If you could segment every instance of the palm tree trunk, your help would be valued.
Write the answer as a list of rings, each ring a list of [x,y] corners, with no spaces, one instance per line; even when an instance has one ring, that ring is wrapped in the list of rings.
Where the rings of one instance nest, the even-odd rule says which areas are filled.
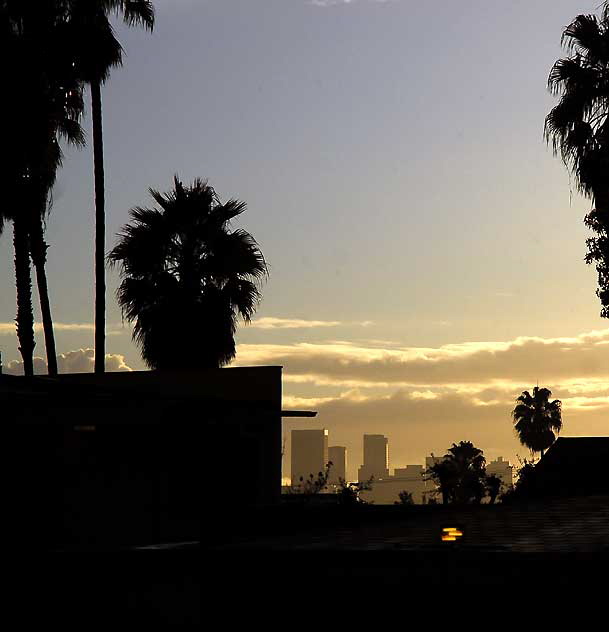
[[[105,217],[104,161],[103,156],[102,106],[101,97],[101,82],[93,81],[91,85],[94,160],[95,199],[95,332],[94,336],[95,358],[94,373],[104,373],[105,368]]]
[[[14,259],[17,296],[17,306],[16,325],[20,351],[23,361],[25,376],[34,376],[33,361],[33,354],[35,345],[34,334],[34,323],[31,287],[29,246],[28,231],[22,219],[15,219],[13,226]]]
[[[32,259],[36,271],[36,275],[44,334],[47,359],[48,374],[52,376],[57,376],[58,372],[56,349],[46,274],[46,254],[48,247],[44,240],[42,220],[39,214],[32,223],[32,228],[30,236],[30,246]]]

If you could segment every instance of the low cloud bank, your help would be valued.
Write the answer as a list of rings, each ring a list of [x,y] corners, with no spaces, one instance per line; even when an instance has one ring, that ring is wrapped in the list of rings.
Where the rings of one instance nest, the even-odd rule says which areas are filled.
[[[95,354],[94,349],[81,349],[58,354],[58,369],[60,373],[86,373],[94,371],[94,364]],[[120,354],[106,354],[106,370],[110,372],[123,371],[129,371],[133,370],[126,364],[125,356]],[[15,375],[23,375],[23,361],[13,360],[8,363],[3,369],[4,373]],[[35,374],[48,374],[46,360],[40,357],[34,357],[34,368]]]

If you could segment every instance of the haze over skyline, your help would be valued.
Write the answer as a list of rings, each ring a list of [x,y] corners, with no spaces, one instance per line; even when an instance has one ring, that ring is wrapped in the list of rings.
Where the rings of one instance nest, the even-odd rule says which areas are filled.
[[[150,205],[147,188],[169,189],[176,171],[184,181],[207,177],[223,199],[234,197],[247,201],[249,209],[239,223],[256,237],[269,263],[270,275],[256,321],[238,332],[237,364],[284,364],[284,406],[319,410],[316,421],[285,421],[285,434],[296,427],[328,427],[332,443],[349,447],[350,469],[359,466],[362,433],[377,432],[390,437],[392,467],[419,462],[431,451],[442,455],[452,442],[471,439],[490,458],[527,455],[514,436],[508,415],[516,395],[539,382],[564,402],[564,434],[609,434],[609,323],[599,317],[595,270],[583,262],[587,232],[581,221],[591,204],[570,191],[568,173],[542,141],[543,119],[555,102],[545,89],[548,72],[561,53],[560,33],[576,14],[596,12],[599,3],[582,0],[535,0],[492,3],[476,0],[428,5],[410,0],[311,1],[307,0],[156,0],[157,22],[153,35],[116,26],[126,52],[124,68],[115,70],[104,91],[107,185],[108,250],[133,205]],[[49,260],[48,273],[61,369],[79,371],[92,369],[93,327],[93,161],[88,149],[67,149],[48,223]],[[11,230],[7,228],[0,241],[0,345],[5,369],[17,370]],[[145,368],[115,301],[116,273],[108,273],[108,367],[113,370]],[[35,354],[44,357],[44,341],[39,333]]]

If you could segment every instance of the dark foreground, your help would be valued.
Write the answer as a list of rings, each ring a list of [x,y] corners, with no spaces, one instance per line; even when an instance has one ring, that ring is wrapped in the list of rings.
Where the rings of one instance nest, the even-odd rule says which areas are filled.
[[[334,506],[281,507],[265,512],[254,512],[246,517],[235,515],[207,533],[207,567],[218,579],[218,583],[238,592],[285,590],[289,586],[332,586],[333,595],[342,588],[348,594],[364,589],[368,593],[450,589],[454,593],[493,586],[511,589],[517,586],[539,590],[543,587],[567,586],[577,588],[605,586],[609,565],[609,496],[563,499],[512,506],[444,507],[440,506],[418,507],[367,506],[349,510]],[[459,543],[441,543],[442,526],[460,526],[465,536]]]
[[[228,614],[249,613],[243,604],[288,604],[295,593],[306,599],[353,599],[361,594],[370,599],[384,599],[388,594],[430,597],[447,591],[452,595],[483,595],[491,588],[499,591],[526,590],[532,594],[567,587],[568,592],[606,587],[609,564],[609,497],[600,496],[507,507],[360,507],[349,510],[335,506],[283,506],[265,509],[224,511],[204,518],[199,541],[168,546],[111,543],[41,551],[34,555],[13,551],[4,567],[5,577],[11,577],[7,602],[18,610],[23,621],[33,617],[45,622],[77,622],[82,629],[103,624],[172,627],[201,626],[212,611],[229,606]],[[457,545],[440,542],[441,526],[459,526],[465,535]]]

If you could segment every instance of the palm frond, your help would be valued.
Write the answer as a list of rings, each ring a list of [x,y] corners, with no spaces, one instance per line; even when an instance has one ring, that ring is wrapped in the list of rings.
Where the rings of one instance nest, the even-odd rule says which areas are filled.
[[[238,315],[247,322],[251,319],[261,299],[260,282],[268,274],[266,263],[257,243],[250,234],[242,230],[228,231],[228,221],[245,210],[245,204],[236,200],[221,204],[215,191],[206,181],[198,179],[187,187],[175,176],[173,190],[163,193],[150,188],[150,195],[157,204],[155,208],[134,207],[130,212],[131,222],[122,228],[117,243],[108,256],[109,264],[120,268],[121,283],[116,294],[124,317],[134,323],[134,339],[140,348],[144,361],[153,368],[208,366],[221,366],[233,360],[236,351],[234,338]]]

